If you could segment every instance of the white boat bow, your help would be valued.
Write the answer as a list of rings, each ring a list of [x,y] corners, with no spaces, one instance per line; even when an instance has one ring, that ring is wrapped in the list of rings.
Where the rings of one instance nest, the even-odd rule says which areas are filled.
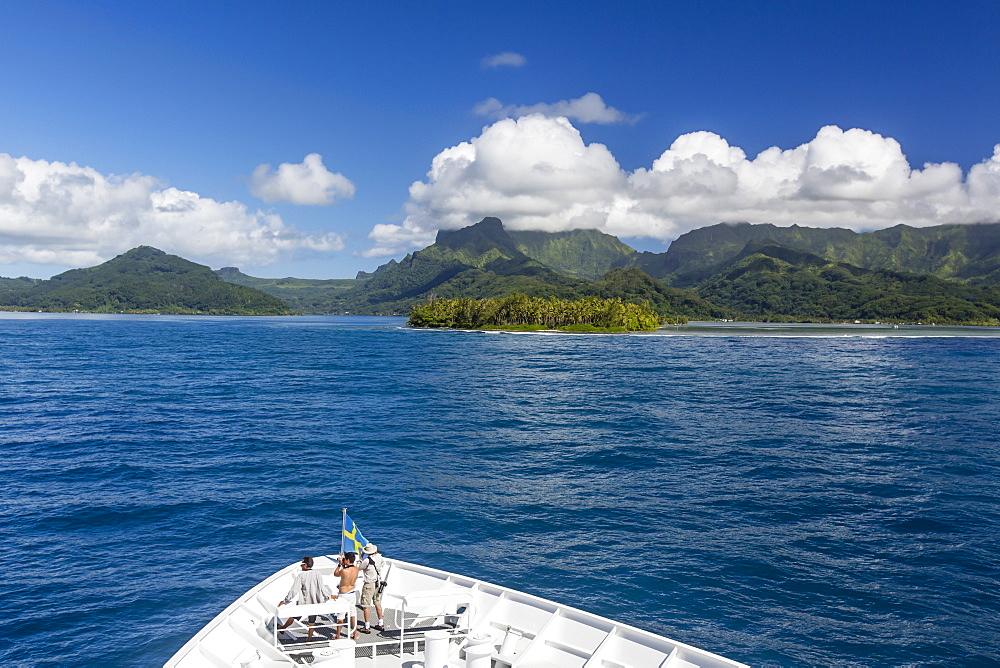
[[[361,634],[353,641],[357,610],[352,596],[320,604],[277,606],[289,589],[300,564],[292,564],[255,586],[212,620],[165,663],[166,668],[285,668],[298,665],[315,665],[324,668],[418,668],[738,668],[745,664],[609,619],[508,588],[432,568],[386,558],[391,567],[382,600],[386,625],[384,630]],[[313,568],[326,578],[336,592],[335,561],[328,557],[317,557]],[[278,631],[276,620],[302,615],[285,631]],[[311,639],[307,615],[317,615]]]

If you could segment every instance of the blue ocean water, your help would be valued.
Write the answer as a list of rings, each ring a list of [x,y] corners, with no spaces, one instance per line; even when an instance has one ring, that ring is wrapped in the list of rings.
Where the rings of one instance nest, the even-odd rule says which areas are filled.
[[[385,554],[493,581],[624,621],[756,666],[895,666],[998,665],[1000,654],[1000,337],[973,330],[936,331],[954,336],[843,336],[883,331],[838,328],[680,328],[658,335],[590,336],[408,330],[399,318],[322,317],[246,318],[0,314],[0,565],[2,569],[0,665],[159,666],[216,613],[265,576],[305,555],[336,552],[342,506]]]

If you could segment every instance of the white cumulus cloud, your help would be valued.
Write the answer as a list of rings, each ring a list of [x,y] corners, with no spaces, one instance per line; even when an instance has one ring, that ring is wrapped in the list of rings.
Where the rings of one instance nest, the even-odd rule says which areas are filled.
[[[481,62],[483,67],[489,69],[503,67],[520,67],[525,65],[527,61],[524,55],[513,52],[504,52],[498,54],[487,56]]]
[[[585,227],[598,227],[603,223],[601,209],[627,186],[627,178],[610,152],[601,144],[585,145],[578,131],[565,118],[555,119],[534,115],[515,120],[507,119],[487,127],[480,136],[443,151],[433,159],[427,181],[411,184],[407,215],[403,225],[378,225],[368,236],[375,244],[365,255],[389,255],[432,243],[438,228],[455,229],[477,222],[486,216],[499,215],[509,228],[557,231]]]
[[[338,199],[351,199],[355,192],[355,185],[340,173],[332,173],[323,165],[321,154],[313,153],[306,156],[301,164],[283,163],[273,172],[270,164],[260,164],[253,172],[250,179],[250,190],[253,195],[269,203],[285,201],[300,205],[331,205]]]
[[[0,153],[0,264],[28,263],[79,266],[95,265],[138,245],[150,245],[215,267],[222,264],[265,265],[290,257],[298,250],[335,251],[344,248],[343,238],[336,234],[306,235],[285,224],[278,215],[252,210],[238,201],[221,202],[187,191],[166,187],[148,175],[107,176],[92,168],[75,164],[13,157]]]
[[[865,130],[824,126],[810,142],[788,149],[770,147],[753,158],[715,133],[703,131],[681,135],[649,167],[625,172],[603,144],[586,144],[568,119],[535,114],[512,120],[507,118],[485,128],[479,136],[443,151],[434,158],[426,179],[412,184],[403,224],[377,226],[369,236],[374,244],[367,254],[390,255],[428,245],[438,229],[454,229],[474,223],[486,216],[498,216],[510,229],[555,230],[594,228],[622,237],[647,237],[668,241],[691,229],[726,221],[874,230],[903,223],[913,226],[1000,221],[1000,143],[992,156],[965,173],[954,163],[926,164],[917,170],[910,166],[897,140]]]
[[[625,113],[607,105],[599,94],[590,91],[579,98],[551,103],[540,103],[532,105],[504,105],[500,100],[491,97],[476,105],[473,110],[476,114],[496,119],[521,117],[536,114],[551,117],[563,117],[582,123],[604,124],[633,123],[639,120],[639,115]]]

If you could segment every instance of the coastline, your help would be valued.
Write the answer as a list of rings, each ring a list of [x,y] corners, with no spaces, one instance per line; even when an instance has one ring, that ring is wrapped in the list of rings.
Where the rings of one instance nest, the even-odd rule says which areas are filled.
[[[735,336],[816,337],[824,336],[885,338],[890,337],[910,338],[919,337],[980,337],[985,338],[1000,337],[1000,328],[994,326],[972,325],[909,325],[846,323],[784,323],[693,321],[686,324],[663,326],[653,334],[659,335],[718,336]]]
[[[879,325],[844,323],[776,323],[742,322],[694,321],[681,325],[665,325],[653,331],[605,332],[580,332],[556,330],[525,330],[490,328],[475,329],[469,328],[423,328],[403,327],[415,331],[429,331],[552,336],[583,335],[610,335],[692,337],[755,337],[794,338],[1000,338],[1000,328],[989,326],[955,325]]]
[[[406,316],[338,315],[299,314],[295,315],[264,316],[265,320],[305,324],[315,322],[371,327],[388,327],[413,331],[457,332],[554,336],[606,334],[638,336],[737,337],[792,337],[935,338],[963,337],[972,338],[989,338],[1000,337],[1000,327],[969,325],[910,325],[835,323],[768,323],[748,321],[694,321],[678,325],[664,325],[654,331],[634,332],[578,332],[553,330],[474,329],[416,328],[406,325]],[[164,322],[208,320],[259,320],[262,316],[169,314],[14,311],[0,311],[0,320],[59,319],[98,320],[154,320]]]

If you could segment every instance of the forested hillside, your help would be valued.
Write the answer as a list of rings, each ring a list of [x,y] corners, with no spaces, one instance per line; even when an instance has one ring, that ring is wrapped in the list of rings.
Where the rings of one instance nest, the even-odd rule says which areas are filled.
[[[614,263],[636,252],[615,238],[596,231],[581,231],[561,233],[507,233],[499,219],[487,218],[477,224],[458,230],[438,232],[435,244],[381,266],[373,272],[360,274],[358,279],[344,279],[333,285],[299,279],[258,279],[244,275],[233,267],[218,272],[223,278],[253,286],[282,297],[300,311],[317,313],[406,314],[414,304],[431,298],[442,299],[463,298],[482,299],[517,294],[533,297],[576,299],[592,296],[621,299],[639,304],[647,300],[664,314],[692,318],[724,317],[728,310],[716,308],[700,299],[693,292],[668,287],[658,281],[652,281],[640,271],[610,270]],[[554,258],[563,265],[572,264],[573,257],[582,269],[574,272],[556,271],[533,256]],[[579,276],[594,274],[599,268],[603,277],[596,281]]]
[[[281,299],[294,311],[304,313],[331,313],[328,306],[333,296],[363,283],[363,280],[351,279],[303,279],[290,277],[282,278],[258,278],[244,274],[236,267],[223,267],[214,273],[227,282],[256,289]]]
[[[741,316],[776,320],[815,321],[872,320],[901,322],[990,324],[1000,319],[1000,288],[996,286],[970,286],[926,275],[858,268],[845,263],[832,262],[819,256],[776,246],[749,247],[698,285],[697,292],[709,302],[741,312]]]
[[[146,313],[240,315],[271,315],[289,313],[289,307],[279,299],[257,290],[223,281],[209,268],[143,245],[96,267],[71,270],[25,288],[0,294],[0,307],[62,312],[73,311],[107,313]]]
[[[715,225],[680,236],[664,254],[638,253],[614,238],[593,230],[555,233],[507,231],[497,218],[489,218],[463,229],[439,232],[435,244],[350,279],[255,278],[230,267],[215,271],[148,247],[140,247],[97,267],[68,271],[47,281],[26,278],[0,279],[0,307],[60,311],[264,314],[290,312],[330,314],[408,314],[414,305],[434,300],[503,298],[517,293],[528,298],[574,300],[597,298],[649,305],[666,319],[931,322],[942,324],[1000,324],[1000,224],[954,225],[920,229],[903,226],[862,234],[840,229],[782,228],[769,225]]]
[[[572,277],[595,280],[601,277],[613,268],[623,266],[636,255],[636,251],[615,237],[596,230],[574,230],[565,232],[508,231],[508,235],[513,239],[518,250],[533,259],[555,271]]]
[[[302,311],[323,313],[404,314],[414,305],[434,299],[486,299],[518,294],[538,298],[576,299],[594,297],[649,304],[666,318],[822,321],[874,321],[996,324],[1000,267],[997,251],[1000,224],[914,228],[901,226],[862,235],[848,230],[740,224],[717,224],[680,236],[665,253],[638,253],[615,238],[593,230],[555,233],[506,231],[498,218],[488,218],[464,229],[439,232],[436,243],[351,280],[328,282],[293,279],[255,279],[228,269],[233,278],[285,297]]]
[[[726,223],[693,230],[673,241],[665,253],[639,253],[627,263],[642,269],[654,277],[669,280],[674,284],[682,286],[694,284],[707,268],[736,257],[748,244],[781,246],[814,254],[835,261],[862,268],[925,274],[979,284],[1000,283],[1000,222],[969,225],[946,225],[918,228],[901,225],[866,233],[837,228],[780,227],[768,224]]]
[[[41,280],[27,277],[9,278],[0,277],[0,302],[6,301],[8,293],[19,292],[28,289],[41,282]]]

